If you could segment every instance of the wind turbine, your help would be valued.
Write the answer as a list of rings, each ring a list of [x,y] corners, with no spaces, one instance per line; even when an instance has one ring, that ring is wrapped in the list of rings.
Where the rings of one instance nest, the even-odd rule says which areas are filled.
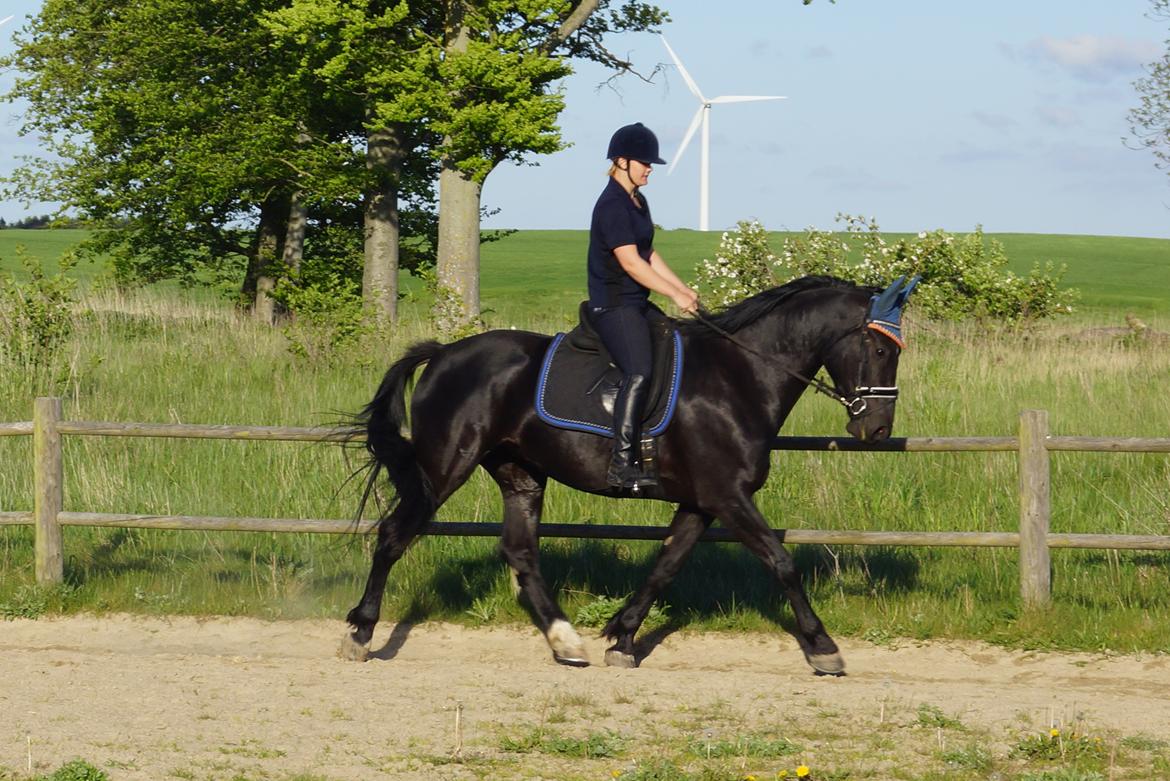
[[[2,26],[14,18],[14,15],[9,15],[0,21],[0,26]]]
[[[705,97],[665,38],[661,35],[662,41],[692,94],[699,99],[700,104],[668,169],[668,174],[672,172],[700,124],[702,125],[700,185],[700,213],[699,230],[704,231],[709,230],[709,157],[710,133],[709,116],[712,105],[731,103],[785,99],[787,96],[721,96],[709,99]]]

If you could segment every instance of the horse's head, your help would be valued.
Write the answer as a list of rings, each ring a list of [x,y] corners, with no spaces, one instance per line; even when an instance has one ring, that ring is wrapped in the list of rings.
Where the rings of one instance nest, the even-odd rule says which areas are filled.
[[[896,376],[900,353],[905,345],[901,333],[901,310],[918,281],[918,276],[907,282],[902,276],[882,292],[871,297],[864,322],[836,340],[825,359],[825,366],[833,380],[838,394],[849,415],[847,430],[852,436],[864,442],[873,443],[883,441],[891,435],[898,392]]]

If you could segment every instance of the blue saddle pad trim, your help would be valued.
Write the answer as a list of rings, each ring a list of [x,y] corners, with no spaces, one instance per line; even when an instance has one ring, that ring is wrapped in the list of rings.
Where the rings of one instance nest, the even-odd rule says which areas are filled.
[[[548,409],[546,393],[549,387],[549,379],[550,369],[557,351],[566,337],[566,333],[558,333],[554,337],[543,358],[539,374],[535,404],[537,415],[542,421],[559,428],[597,434],[612,438],[614,434],[613,425],[602,425],[596,422],[567,417],[553,412]],[[659,420],[644,432],[647,436],[658,436],[667,428],[673,417],[677,404],[683,365],[683,346],[681,337],[678,331],[673,331],[672,336],[672,355],[667,392],[667,401]]]

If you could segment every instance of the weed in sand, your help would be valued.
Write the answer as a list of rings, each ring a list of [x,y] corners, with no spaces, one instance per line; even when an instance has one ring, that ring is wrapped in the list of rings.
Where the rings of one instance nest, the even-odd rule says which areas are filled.
[[[1026,736],[1018,741],[1011,749],[1010,756],[1031,761],[1057,760],[1062,761],[1101,760],[1108,757],[1108,751],[1102,738],[1068,732],[1067,734],[1054,727],[1047,734]]]
[[[964,747],[947,750],[940,753],[939,757],[947,766],[964,771],[986,774],[994,767],[994,757],[991,751],[985,747],[977,744],[970,744]]]
[[[917,723],[922,726],[938,729],[953,730],[961,731],[965,729],[963,724],[958,720],[944,714],[941,709],[936,706],[923,703],[919,705],[917,712]]]
[[[611,731],[591,733],[582,739],[561,735],[542,729],[533,729],[517,737],[505,736],[500,740],[499,746],[502,751],[510,753],[538,753],[588,759],[607,758],[622,755],[631,740]]]
[[[801,751],[801,747],[795,744],[786,738],[763,734],[746,734],[727,740],[692,740],[687,747],[688,753],[703,758],[739,757],[752,758],[772,758],[792,755]]]

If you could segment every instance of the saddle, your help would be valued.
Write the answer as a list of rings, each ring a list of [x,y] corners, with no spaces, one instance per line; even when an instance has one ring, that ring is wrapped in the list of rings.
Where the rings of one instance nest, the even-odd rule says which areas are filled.
[[[622,376],[589,321],[587,301],[579,306],[579,324],[570,332],[556,334],[543,359],[536,391],[536,412],[542,420],[556,427],[613,437],[613,412],[615,399]],[[642,423],[643,437],[656,437],[666,429],[673,416],[678,396],[683,357],[682,341],[669,318],[651,320],[653,370]]]

